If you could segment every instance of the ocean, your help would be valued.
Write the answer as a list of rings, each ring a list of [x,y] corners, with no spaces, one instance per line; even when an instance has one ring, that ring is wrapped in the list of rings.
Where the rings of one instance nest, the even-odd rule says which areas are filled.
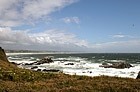
[[[140,70],[140,54],[136,53],[78,53],[80,54],[75,53],[67,54],[69,53],[61,54],[63,53],[58,54],[52,53],[54,54],[40,53],[6,53],[7,57],[10,62],[14,62],[20,64],[18,67],[29,69],[31,69],[31,67],[36,66],[39,68],[33,70],[37,71],[35,70],[39,69],[43,70],[44,69],[57,69],[62,71],[63,73],[73,75],[79,75],[94,76],[98,76],[103,75],[110,76],[125,77],[132,78],[136,78],[138,73]],[[112,63],[117,63],[119,62],[127,62],[134,66],[134,67],[121,69],[98,67],[103,63],[114,64]],[[23,65],[26,63],[31,63],[46,57],[46,56],[50,56],[54,62],[52,63],[46,63],[39,65]],[[72,65],[68,65],[68,63],[72,63]]]

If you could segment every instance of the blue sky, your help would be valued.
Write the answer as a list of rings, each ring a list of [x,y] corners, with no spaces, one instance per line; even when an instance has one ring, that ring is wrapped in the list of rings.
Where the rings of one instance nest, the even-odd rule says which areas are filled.
[[[22,0],[21,1],[15,0],[11,1],[7,0],[3,1],[1,0],[0,13],[0,18],[1,32],[0,37],[1,43],[0,41],[1,46],[7,49],[12,49],[43,50],[66,51],[77,51],[92,52],[113,53],[111,52],[118,53],[140,53],[140,47],[139,49],[140,43],[140,13],[139,8],[140,10],[139,0],[33,0],[35,1],[29,0],[26,1]],[[5,39],[4,35],[9,37],[6,38]]]

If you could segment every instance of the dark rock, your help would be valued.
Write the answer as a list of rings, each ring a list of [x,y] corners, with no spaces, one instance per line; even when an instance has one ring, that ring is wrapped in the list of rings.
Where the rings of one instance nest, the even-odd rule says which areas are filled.
[[[136,79],[140,79],[140,70],[139,72]]]
[[[92,73],[92,71],[87,71],[88,73]]]
[[[59,72],[60,70],[53,69],[47,70],[48,69],[44,69],[41,71],[48,72]]]
[[[35,63],[25,63],[25,65],[33,65]]]
[[[39,67],[35,66],[30,69],[35,69]]]
[[[127,68],[134,67],[132,65],[126,62],[120,62],[122,63],[115,64],[116,68]]]
[[[37,65],[44,64],[40,62],[39,62],[34,64]]]
[[[36,64],[37,62],[38,61],[31,63],[29,64]]]
[[[108,63],[104,63],[106,62],[102,63],[102,65],[108,65]]]
[[[117,68],[121,69],[133,67],[132,65],[126,62],[121,62],[119,63],[118,63],[110,65],[106,64],[108,65],[103,65],[103,64],[98,67],[111,68]]]
[[[37,71],[41,71],[41,69],[37,69]]]
[[[10,62],[15,65],[21,65],[16,63],[14,63],[16,62]]]
[[[64,64],[67,65],[74,65],[74,63],[66,63],[68,64]]]
[[[23,65],[38,65],[46,63],[50,63],[55,62],[48,56],[46,57],[45,57],[42,59],[38,61],[31,63],[26,63]]]
[[[109,68],[113,68],[115,66],[111,65],[100,65],[99,67]]]
[[[15,65],[17,64],[14,62],[10,62]]]
[[[50,63],[55,62],[51,59],[52,58],[48,56],[46,57],[45,57],[39,61],[36,62],[36,65],[38,65],[46,63]]]

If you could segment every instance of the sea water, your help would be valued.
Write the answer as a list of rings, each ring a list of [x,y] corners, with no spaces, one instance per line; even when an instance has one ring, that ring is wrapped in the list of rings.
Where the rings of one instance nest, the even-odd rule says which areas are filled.
[[[69,53],[62,54],[64,53],[59,54],[51,53],[52,54],[44,53],[6,53],[9,61],[12,62],[19,64],[18,67],[29,69],[34,66],[38,66],[38,68],[34,70],[41,69],[57,69],[63,71],[63,73],[67,74],[76,75],[96,76],[104,75],[109,76],[126,77],[132,78],[136,78],[138,73],[140,70],[140,54],[136,53],[99,53],[78,53],[80,54],[75,53],[67,54]],[[119,62],[127,62],[134,66],[135,67],[120,69],[99,67],[99,65],[102,65],[102,63],[106,63],[110,64],[114,63],[118,63]],[[38,61],[47,56],[50,56],[54,62],[52,63],[46,63],[39,65],[23,65],[26,63],[30,63]],[[69,63],[73,63],[73,65],[66,65]]]

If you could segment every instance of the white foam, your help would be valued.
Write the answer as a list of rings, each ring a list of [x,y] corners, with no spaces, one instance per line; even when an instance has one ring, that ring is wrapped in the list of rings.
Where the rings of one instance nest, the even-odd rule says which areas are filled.
[[[132,65],[136,67],[134,67],[122,69],[108,68],[99,67],[100,64],[101,66],[101,63],[93,63],[89,61],[86,60],[86,58],[74,57],[70,57],[66,58],[57,58],[54,60],[58,60],[51,63],[46,63],[39,65],[38,66],[37,64],[38,68],[34,70],[41,69],[49,69],[47,68],[56,69],[61,69],[64,73],[74,75],[79,75],[94,76],[98,76],[102,75],[113,76],[123,77],[136,78],[138,73],[140,70],[140,64],[134,64]],[[21,63],[32,63],[36,61],[29,61],[30,59],[34,59],[34,57],[30,57],[26,59],[20,60],[12,60],[13,56],[9,57],[10,59],[11,57],[10,62]],[[120,59],[119,61],[117,60],[111,60],[111,62],[120,62]],[[73,63],[75,65],[65,65],[69,63]],[[19,59],[21,58],[17,57],[15,57]],[[25,67],[21,65],[20,67]]]
[[[23,58],[13,57],[8,57],[8,59],[15,59],[16,60],[21,59]]]
[[[28,63],[32,63],[37,61],[33,61],[21,60],[9,60],[9,62],[14,62],[18,64],[22,63],[23,64]]]
[[[126,62],[123,60],[107,60],[110,62]]]
[[[98,64],[96,64],[95,67],[88,69],[80,69],[76,70],[72,69],[64,69],[63,72],[67,74],[77,75],[81,75],[94,76],[98,76],[102,75],[111,76],[126,77],[131,78],[136,78],[140,68],[140,65],[138,65],[134,67],[127,69],[129,68],[122,69],[108,68],[106,68],[98,67]]]

